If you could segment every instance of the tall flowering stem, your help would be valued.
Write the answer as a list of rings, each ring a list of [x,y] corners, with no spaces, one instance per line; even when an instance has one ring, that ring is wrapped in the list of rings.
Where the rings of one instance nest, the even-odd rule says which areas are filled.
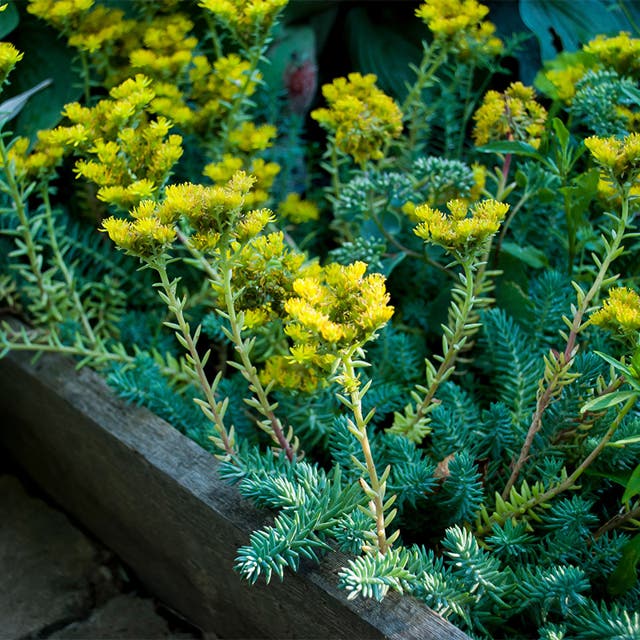
[[[395,510],[385,514],[396,498],[385,500],[386,484],[390,469],[386,469],[380,477],[374,463],[367,427],[373,416],[373,411],[363,416],[362,401],[371,383],[362,384],[356,369],[365,366],[363,346],[376,337],[377,333],[393,315],[383,275],[376,273],[366,275],[367,265],[360,261],[346,266],[333,263],[325,266],[321,273],[297,279],[292,285],[296,296],[288,299],[284,306],[288,316],[285,331],[294,343],[290,349],[292,362],[335,372],[335,380],[341,386],[344,393],[337,396],[351,411],[354,417],[348,423],[350,431],[359,442],[365,459],[365,465],[353,457],[353,462],[363,473],[360,483],[370,505],[363,510],[374,522],[374,530],[370,531],[371,544],[364,547],[364,552],[387,553],[399,533],[387,537],[386,529],[395,515]]]
[[[391,467],[387,466],[383,473],[379,477],[373,458],[367,427],[374,414],[374,408],[365,417],[363,414],[362,401],[372,381],[368,381],[363,387],[355,368],[368,365],[361,358],[363,354],[361,349],[356,347],[341,355],[338,364],[340,373],[335,378],[344,391],[344,395],[338,395],[339,400],[353,412],[353,420],[348,420],[348,429],[360,444],[365,462],[364,466],[356,457],[352,458],[353,463],[367,476],[368,480],[361,476],[360,484],[369,501],[368,506],[362,508],[363,512],[375,522],[375,530],[368,533],[372,544],[364,546],[364,551],[368,553],[380,551],[384,555],[392,546],[400,533],[397,529],[391,536],[387,536],[387,528],[395,517],[397,509],[390,510],[396,499],[396,494],[385,500],[386,486]]]
[[[480,327],[476,313],[478,309],[489,304],[491,300],[487,295],[492,287],[491,277],[496,273],[485,268],[492,235],[496,233],[508,209],[508,205],[494,200],[484,201],[475,205],[469,218],[467,206],[461,199],[449,202],[450,217],[425,205],[416,208],[415,215],[422,221],[414,232],[425,240],[444,247],[462,268],[459,278],[461,286],[454,287],[449,312],[449,323],[443,326],[443,355],[434,355],[434,359],[440,363],[437,369],[430,361],[426,361],[426,386],[418,385],[412,395],[415,403],[407,406],[403,413],[397,412],[390,432],[402,435],[419,444],[430,431],[428,415],[437,404],[436,394],[441,385],[454,373],[456,363],[469,341]]]
[[[167,268],[167,259],[162,257],[150,259],[148,263],[159,275],[160,296],[176,319],[176,322],[165,321],[164,325],[175,331],[177,339],[187,352],[188,370],[192,378],[202,390],[205,396],[205,400],[195,399],[205,415],[213,424],[218,436],[213,438],[215,444],[230,456],[235,455],[235,440],[233,426],[228,432],[224,424],[224,418],[228,400],[218,401],[214,396],[222,375],[221,371],[216,377],[213,383],[210,382],[204,369],[210,354],[209,350],[202,356],[198,353],[197,345],[200,333],[200,326],[193,333],[184,315],[184,309],[186,302],[186,298],[179,298],[177,294],[178,279],[169,279]]]
[[[564,318],[570,332],[564,334],[565,348],[560,352],[552,351],[545,360],[545,371],[538,390],[536,408],[518,458],[514,462],[511,474],[502,493],[503,498],[508,496],[528,459],[536,434],[540,431],[545,411],[560,394],[563,387],[571,383],[577,376],[570,372],[579,348],[577,341],[579,334],[586,325],[584,318],[595,298],[619,276],[607,276],[611,265],[624,251],[623,243],[631,225],[629,202],[631,185],[640,172],[640,134],[631,134],[624,140],[591,137],[586,140],[586,145],[603,171],[603,177],[616,187],[621,197],[621,211],[619,216],[610,214],[616,224],[609,232],[609,240],[603,233],[602,240],[604,249],[602,257],[593,256],[597,271],[592,284],[586,293],[579,284],[573,282],[577,295],[577,305],[572,306],[572,319]]]
[[[232,284],[233,268],[232,257],[224,249],[220,261],[219,267],[221,275],[221,282],[224,299],[225,311],[219,311],[220,315],[228,321],[230,328],[223,327],[224,333],[231,341],[240,359],[239,363],[231,361],[230,365],[238,369],[249,384],[249,389],[255,396],[245,401],[263,416],[264,420],[258,422],[258,426],[264,431],[270,435],[272,439],[285,454],[290,461],[296,459],[297,441],[294,437],[292,427],[285,433],[285,429],[275,412],[278,403],[272,403],[268,396],[272,383],[264,387],[260,379],[257,370],[251,360],[251,352],[255,342],[255,338],[245,339],[242,334],[244,322],[244,314],[236,311],[236,293]]]

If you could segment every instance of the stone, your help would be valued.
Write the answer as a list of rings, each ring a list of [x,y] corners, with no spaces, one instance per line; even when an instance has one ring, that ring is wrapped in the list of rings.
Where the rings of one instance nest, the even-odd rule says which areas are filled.
[[[64,514],[51,508],[41,500],[30,496],[16,477],[9,475],[0,475],[0,602],[0,617],[3,637],[16,638],[44,633],[47,629],[88,615],[93,603],[91,583],[96,571],[96,549],[86,536],[73,526]]]
[[[63,640],[85,640],[89,638],[93,640],[154,640],[163,638],[185,639],[197,637],[186,632],[172,632],[168,625],[167,620],[161,617],[155,610],[153,600],[139,597],[133,594],[122,594],[113,598],[103,605],[92,612],[88,619],[74,623],[48,636],[50,639]]]

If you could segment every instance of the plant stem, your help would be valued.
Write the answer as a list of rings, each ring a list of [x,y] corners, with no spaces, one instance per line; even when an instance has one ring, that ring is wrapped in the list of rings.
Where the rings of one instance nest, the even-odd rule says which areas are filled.
[[[54,222],[54,218],[49,196],[49,186],[47,182],[43,182],[41,186],[41,196],[43,201],[47,226],[49,244],[53,254],[53,258],[64,279],[68,292],[85,333],[91,344],[95,345],[97,341],[96,336],[90,322],[76,288],[76,283],[74,275],[70,272],[61,252],[59,246]]]
[[[564,352],[553,354],[555,369],[554,373],[546,380],[538,391],[537,404],[524,442],[518,458],[514,465],[510,476],[502,493],[503,499],[508,496],[529,456],[529,453],[535,437],[541,428],[544,413],[561,389],[563,379],[570,369],[578,350],[577,337],[583,326],[582,320],[592,301],[602,288],[611,263],[619,256],[629,217],[629,202],[628,197],[623,197],[621,214],[616,230],[612,232],[612,241],[608,246],[604,257],[602,261],[596,258],[596,263],[599,268],[597,275],[591,287],[585,295],[578,294],[578,306],[575,310],[566,341]]]
[[[0,153],[6,181],[8,195],[11,199],[20,224],[16,231],[21,237],[24,248],[23,252],[27,256],[32,275],[38,289],[39,303],[34,300],[37,305],[46,308],[47,319],[49,323],[53,320],[57,321],[61,319],[58,311],[54,306],[47,291],[40,253],[30,226],[25,205],[26,195],[17,182],[12,168],[12,164],[8,156],[8,151],[4,141],[4,136],[0,131]]]
[[[211,419],[226,453],[233,456],[235,452],[233,441],[233,431],[228,433],[223,421],[225,405],[218,403],[215,398],[214,388],[217,384],[217,379],[212,386],[208,380],[204,367],[207,355],[202,359],[197,350],[196,345],[199,334],[199,329],[193,337],[190,328],[183,314],[184,301],[178,299],[176,294],[177,280],[170,281],[166,267],[166,263],[162,260],[156,260],[150,264],[156,270],[160,277],[160,282],[168,308],[174,315],[177,321],[177,325],[173,323],[164,323],[171,328],[176,329],[179,340],[188,351],[187,359],[194,372],[196,379],[206,398],[206,407],[201,406],[206,416]]]
[[[624,418],[637,402],[639,396],[635,395],[628,399],[604,435],[593,450],[567,478],[547,491],[532,498],[525,503],[518,505],[518,513],[523,514],[551,500],[561,493],[572,488],[580,477],[599,455],[615,433]],[[496,524],[502,525],[510,518],[518,514],[512,513],[505,513],[497,518],[492,518],[490,522],[476,530],[477,536],[483,536],[490,532]]]
[[[427,379],[428,387],[419,389],[424,393],[422,400],[418,403],[409,423],[408,427],[416,426],[430,411],[435,401],[435,395],[442,383],[450,377],[455,369],[455,364],[468,338],[478,330],[479,324],[469,322],[474,305],[480,300],[480,295],[486,286],[485,279],[487,273],[483,268],[478,278],[474,278],[474,266],[471,258],[465,258],[460,260],[463,270],[459,277],[464,287],[462,291],[458,289],[462,297],[461,303],[453,297],[449,313],[451,326],[444,327],[445,334],[443,338],[444,351],[442,356],[434,357],[441,363],[436,371],[430,363],[427,368]],[[407,428],[403,425],[401,431],[405,432]],[[394,427],[391,427],[393,433]]]
[[[296,451],[290,440],[293,433],[286,434],[281,422],[274,412],[278,403],[271,403],[268,397],[268,390],[263,387],[256,368],[251,361],[250,353],[253,346],[254,340],[246,340],[242,338],[243,319],[242,314],[237,314],[232,283],[232,271],[231,260],[223,248],[220,264],[222,275],[222,283],[225,302],[226,313],[231,329],[227,335],[231,339],[235,349],[239,355],[242,365],[239,370],[249,383],[250,389],[255,396],[257,403],[250,403],[266,418],[267,424],[259,423],[260,427],[269,434],[277,445],[283,450],[290,461],[294,460],[296,456]]]
[[[384,510],[392,504],[395,496],[385,503],[386,479],[390,469],[386,470],[382,477],[379,478],[375,465],[367,432],[367,425],[373,415],[373,411],[365,418],[362,411],[362,400],[367,390],[368,385],[361,389],[355,369],[352,350],[342,357],[340,365],[344,374],[338,380],[349,397],[349,401],[345,403],[353,411],[354,421],[349,429],[360,443],[365,461],[368,483],[362,477],[360,483],[365,493],[370,499],[369,510],[375,521],[375,537],[378,551],[384,554],[390,549],[397,534],[387,539],[386,528],[395,514],[395,509],[385,518]]]

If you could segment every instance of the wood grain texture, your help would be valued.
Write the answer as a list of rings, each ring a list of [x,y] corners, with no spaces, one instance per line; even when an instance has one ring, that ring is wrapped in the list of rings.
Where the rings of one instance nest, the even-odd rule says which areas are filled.
[[[410,640],[469,640],[465,634],[417,601],[392,594],[381,603],[359,599],[349,602],[337,587],[337,572],[347,559],[339,553],[326,557],[319,566],[304,566],[298,574],[287,574],[283,583],[248,585],[232,569],[237,547],[247,543],[250,532],[264,523],[264,515],[239,496],[236,490],[218,477],[218,461],[158,417],[141,408],[130,406],[114,396],[100,377],[88,369],[76,371],[72,363],[58,356],[46,356],[33,365],[24,355],[14,354],[0,360],[0,443],[55,500],[131,566],[150,591],[202,629],[227,638],[330,638]]]

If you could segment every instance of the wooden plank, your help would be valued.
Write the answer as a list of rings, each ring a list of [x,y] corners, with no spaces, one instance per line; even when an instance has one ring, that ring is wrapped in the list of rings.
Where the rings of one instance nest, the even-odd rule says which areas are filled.
[[[0,443],[53,498],[131,566],[149,590],[206,632],[211,631],[225,638],[338,638],[412,640],[468,640],[468,636],[416,600],[392,594],[381,603],[359,599],[348,601],[336,585],[336,573],[346,560],[340,553],[326,557],[319,566],[306,566],[297,574],[287,574],[283,583],[248,585],[232,569],[237,548],[248,541],[249,532],[263,524],[264,516],[218,476],[218,461],[162,420],[142,408],[133,407],[116,398],[99,376],[86,368],[78,372],[68,360],[57,356],[42,357],[34,366],[23,354],[12,354],[0,361]]]

